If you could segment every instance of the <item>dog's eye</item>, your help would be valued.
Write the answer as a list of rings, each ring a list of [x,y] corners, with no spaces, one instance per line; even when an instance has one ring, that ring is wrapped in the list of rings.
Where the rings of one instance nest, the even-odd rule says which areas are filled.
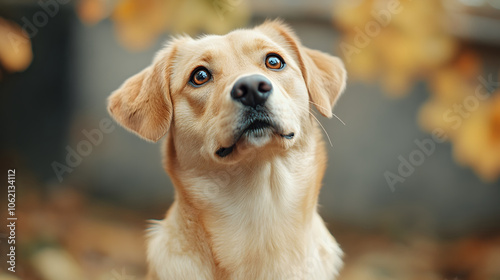
[[[198,67],[193,71],[191,75],[190,82],[193,86],[200,86],[204,84],[210,80],[211,76],[210,72],[204,67]]]
[[[280,70],[284,68],[285,64],[284,60],[279,55],[275,54],[268,54],[266,57],[265,63],[267,68],[274,70]]]

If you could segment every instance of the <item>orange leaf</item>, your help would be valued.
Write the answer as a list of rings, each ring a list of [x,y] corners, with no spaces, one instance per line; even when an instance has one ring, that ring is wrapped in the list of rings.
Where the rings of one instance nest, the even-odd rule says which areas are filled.
[[[31,41],[25,32],[16,24],[7,20],[0,18],[0,62],[7,71],[16,72],[25,70],[30,65],[32,58]]]

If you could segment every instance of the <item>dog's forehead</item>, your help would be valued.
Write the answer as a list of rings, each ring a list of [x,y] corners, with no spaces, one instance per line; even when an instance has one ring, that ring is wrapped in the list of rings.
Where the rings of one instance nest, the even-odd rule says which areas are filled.
[[[208,63],[219,58],[227,56],[236,56],[234,57],[246,56],[261,52],[267,49],[278,49],[280,46],[264,34],[257,30],[251,29],[242,29],[233,31],[225,35],[206,35],[190,41],[180,48],[179,55],[181,60],[187,59],[191,60],[205,61]]]
[[[253,29],[238,29],[224,35],[208,35],[201,37],[194,41],[196,43],[201,47],[205,45],[217,45],[222,44],[227,46],[234,50],[242,48],[249,45],[255,47],[261,44],[268,46],[273,46],[277,44],[271,40],[271,39],[261,32],[257,30]]]

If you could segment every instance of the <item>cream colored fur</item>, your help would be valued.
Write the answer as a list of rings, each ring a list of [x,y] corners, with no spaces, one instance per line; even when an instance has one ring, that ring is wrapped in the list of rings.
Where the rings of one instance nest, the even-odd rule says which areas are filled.
[[[109,99],[109,111],[123,126],[149,140],[156,141],[169,131],[164,146],[164,165],[176,189],[175,202],[168,211],[165,219],[154,224],[148,232],[149,279],[287,279],[335,279],[342,265],[342,252],[317,212],[317,201],[326,164],[326,153],[320,130],[311,112],[310,104],[314,104],[321,114],[331,118],[334,104],[345,86],[346,74],[342,63],[338,58],[304,47],[288,27],[278,21],[271,21],[249,30],[238,30],[223,36],[210,35],[195,40],[188,37],[177,38],[158,54],[151,66],[127,81]],[[261,137],[248,137],[238,140],[233,151],[229,156],[222,158],[215,153],[218,148],[231,146],[242,106],[230,98],[230,91],[237,79],[254,74],[261,74],[272,82],[273,92],[265,103],[270,115],[283,132],[294,133],[293,139],[286,139],[277,133],[268,133]],[[194,87],[188,83],[191,72],[201,65],[212,71],[212,79],[201,87]],[[286,61],[286,67],[281,71],[273,71],[265,67],[264,60],[268,53],[278,53]]]

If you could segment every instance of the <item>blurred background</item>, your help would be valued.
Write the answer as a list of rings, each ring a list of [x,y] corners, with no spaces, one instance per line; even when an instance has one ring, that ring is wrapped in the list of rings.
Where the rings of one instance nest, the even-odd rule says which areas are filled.
[[[106,110],[106,97],[126,79],[150,64],[155,53],[172,34],[186,33],[194,36],[205,33],[223,34],[235,28],[254,26],[269,18],[281,17],[293,28],[306,46],[333,54],[343,59],[349,74],[347,89],[334,111],[345,124],[336,119],[320,119],[333,144],[329,146],[329,164],[320,198],[320,212],[347,255],[340,280],[435,280],[499,280],[500,273],[500,0],[315,0],[311,1],[283,0],[270,1],[220,0],[0,0],[0,166],[6,182],[8,169],[16,168],[16,273],[7,272],[7,227],[0,226],[0,279],[72,280],[87,279],[142,279],[146,271],[143,233],[147,226],[147,219],[161,219],[173,200],[173,187],[161,164],[160,145],[145,142],[110,120]],[[0,192],[0,219],[7,221],[7,187]]]

